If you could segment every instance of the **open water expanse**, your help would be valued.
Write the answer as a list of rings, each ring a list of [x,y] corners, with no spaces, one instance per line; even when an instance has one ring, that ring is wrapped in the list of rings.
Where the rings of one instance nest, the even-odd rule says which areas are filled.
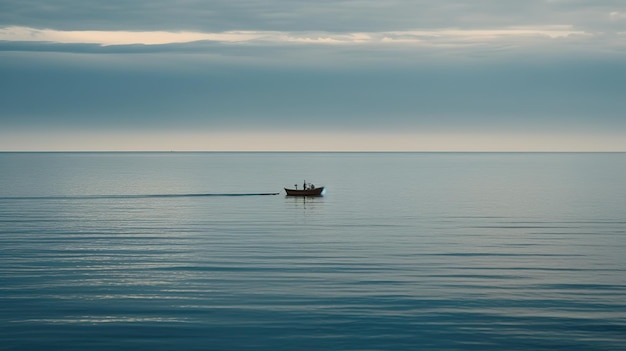
[[[107,153],[0,153],[0,350],[571,350],[626,350],[626,153]],[[281,188],[306,180],[327,188],[323,198],[287,198]],[[276,192],[280,195],[252,195]]]

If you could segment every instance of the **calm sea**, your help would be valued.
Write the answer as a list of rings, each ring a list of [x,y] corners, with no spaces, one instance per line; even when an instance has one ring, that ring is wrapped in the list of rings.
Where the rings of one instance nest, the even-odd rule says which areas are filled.
[[[0,153],[0,350],[564,350],[626,350],[626,153],[43,153]],[[306,180],[327,188],[323,198],[287,198],[281,189]],[[276,192],[280,195],[253,195]]]

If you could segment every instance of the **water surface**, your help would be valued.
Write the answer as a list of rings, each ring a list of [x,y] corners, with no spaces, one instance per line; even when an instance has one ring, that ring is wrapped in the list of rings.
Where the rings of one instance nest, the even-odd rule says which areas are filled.
[[[415,350],[617,350],[626,349],[626,154],[388,153],[0,153],[0,348],[10,350]],[[305,180],[328,187],[324,198],[285,198],[282,188]]]

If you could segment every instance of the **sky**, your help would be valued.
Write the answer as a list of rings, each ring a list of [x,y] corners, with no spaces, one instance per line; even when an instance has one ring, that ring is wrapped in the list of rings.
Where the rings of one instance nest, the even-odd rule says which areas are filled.
[[[622,0],[411,0],[264,0],[108,0],[0,0],[0,151],[626,151],[626,2]]]

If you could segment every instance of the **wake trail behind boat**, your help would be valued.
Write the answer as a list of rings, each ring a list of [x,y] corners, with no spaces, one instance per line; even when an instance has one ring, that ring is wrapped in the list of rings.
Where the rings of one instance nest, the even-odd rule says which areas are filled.
[[[173,198],[196,197],[235,197],[258,196],[272,196],[280,194],[278,193],[197,193],[193,194],[130,194],[108,195],[79,195],[57,196],[37,196],[15,197],[0,197],[0,200],[86,200],[109,199],[139,199],[162,198]]]

